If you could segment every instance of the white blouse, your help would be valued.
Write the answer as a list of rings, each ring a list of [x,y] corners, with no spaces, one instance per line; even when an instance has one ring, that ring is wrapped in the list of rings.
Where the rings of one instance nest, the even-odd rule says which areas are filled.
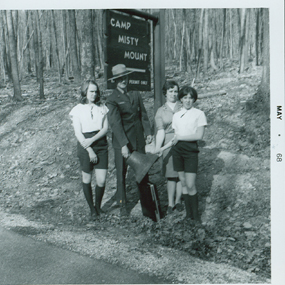
[[[191,135],[196,133],[198,127],[205,126],[207,125],[207,121],[204,112],[200,110],[193,107],[189,110],[183,108],[179,111],[173,115],[172,126],[175,131],[175,134],[183,136]]]
[[[78,104],[70,111],[69,115],[72,121],[75,117],[79,119],[81,125],[81,129],[82,133],[97,131],[101,130],[103,127],[103,123],[107,113],[108,113],[108,108],[104,105],[98,106],[94,104],[90,105],[91,104]]]

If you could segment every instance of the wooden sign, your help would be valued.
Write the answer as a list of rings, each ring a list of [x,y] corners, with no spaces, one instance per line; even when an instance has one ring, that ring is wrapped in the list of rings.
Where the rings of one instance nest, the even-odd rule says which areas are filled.
[[[104,51],[105,59],[105,78],[107,81],[107,89],[113,89],[116,87],[114,83],[110,78],[112,78],[112,67],[117,64],[124,64],[129,71],[133,71],[128,76],[129,80],[128,85],[130,90],[149,91],[151,88],[151,74],[150,70],[151,66],[150,30],[150,23],[144,19],[124,14],[111,10],[105,10],[105,47]]]

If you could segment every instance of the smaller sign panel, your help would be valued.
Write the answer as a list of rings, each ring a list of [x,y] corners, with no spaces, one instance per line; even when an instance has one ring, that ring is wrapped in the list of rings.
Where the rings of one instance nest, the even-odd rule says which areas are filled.
[[[111,79],[113,76],[112,71],[112,67],[118,64],[124,64],[129,71],[133,71],[129,75],[129,90],[149,91],[151,88],[151,74],[150,70],[151,66],[150,30],[150,23],[143,19],[137,18],[111,10],[105,10],[105,66],[105,77],[107,80],[107,89],[113,89],[116,87],[114,83]]]

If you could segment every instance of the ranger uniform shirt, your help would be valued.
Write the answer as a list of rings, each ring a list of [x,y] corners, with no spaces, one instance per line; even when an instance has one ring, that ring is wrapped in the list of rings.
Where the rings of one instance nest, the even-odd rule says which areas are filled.
[[[118,89],[114,89],[112,94],[107,98],[106,104],[109,110],[108,115],[108,120],[112,130],[112,137],[113,147],[117,149],[127,145],[132,151],[137,150],[145,146],[145,136],[151,135],[151,128],[147,113],[143,103],[143,101],[139,91],[133,91],[126,93],[121,93]]]

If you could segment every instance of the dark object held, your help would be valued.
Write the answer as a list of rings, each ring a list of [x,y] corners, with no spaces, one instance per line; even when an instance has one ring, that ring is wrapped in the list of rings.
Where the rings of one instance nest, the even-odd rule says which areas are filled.
[[[135,151],[134,151],[126,161],[127,164],[132,167],[135,172],[136,182],[140,183],[146,175],[151,167],[159,157],[157,155],[148,153],[147,154],[143,154],[139,152]]]
[[[160,207],[157,189],[155,184],[149,182],[146,184],[140,185],[139,189],[139,193],[142,211],[143,215],[150,218],[154,221],[156,222],[160,221],[161,212]]]

